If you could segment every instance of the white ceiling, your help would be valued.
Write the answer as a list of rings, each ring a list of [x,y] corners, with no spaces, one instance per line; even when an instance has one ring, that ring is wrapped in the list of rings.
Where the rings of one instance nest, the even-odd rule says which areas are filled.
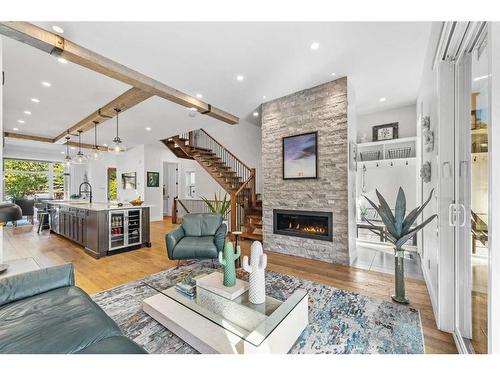
[[[367,113],[415,102],[420,81],[431,24],[427,22],[321,23],[215,23],[57,22],[64,30],[63,37],[192,95],[202,92],[204,100],[241,118],[243,124],[260,122],[251,115],[262,102],[347,75],[355,88],[358,113]],[[62,64],[48,54],[3,37],[3,57],[6,82],[4,89],[4,130],[9,131],[15,126],[22,132],[53,137],[128,89],[127,85],[70,63]],[[189,117],[185,108],[155,97],[120,115],[120,135],[128,146],[151,143],[184,130],[214,125],[229,126],[205,116]],[[115,130],[115,123],[112,119],[99,127],[99,143],[111,143]],[[84,141],[92,143],[94,134],[85,133]],[[54,23],[43,22],[37,24],[49,30]],[[313,51],[309,48],[312,42],[320,43],[319,49]],[[43,87],[41,81],[52,82],[51,88]],[[241,83],[236,80],[238,73],[246,77]],[[39,98],[41,102],[37,104],[30,102],[31,97]],[[31,110],[32,116],[23,115],[23,110]],[[379,97],[387,97],[386,103],[379,103]],[[143,129],[148,126],[153,129],[149,133]],[[23,125],[16,122],[20,119],[26,120]],[[20,143],[7,140],[7,145]]]

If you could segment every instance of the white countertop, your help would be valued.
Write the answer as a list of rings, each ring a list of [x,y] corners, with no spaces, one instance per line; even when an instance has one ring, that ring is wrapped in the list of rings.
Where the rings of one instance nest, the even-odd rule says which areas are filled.
[[[62,206],[68,207],[88,210],[93,211],[104,211],[119,210],[137,208],[152,207],[151,205],[147,205],[143,204],[139,206],[134,206],[129,203],[123,203],[123,206],[118,206],[117,204],[105,202],[98,202],[88,203],[88,201],[82,200],[47,200],[47,203]]]

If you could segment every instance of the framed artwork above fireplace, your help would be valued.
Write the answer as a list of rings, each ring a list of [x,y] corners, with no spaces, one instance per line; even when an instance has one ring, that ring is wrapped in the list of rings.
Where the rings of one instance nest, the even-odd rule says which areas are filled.
[[[318,166],[317,159],[317,132],[311,132],[298,135],[282,137],[283,180],[296,179],[316,179],[317,177]]]

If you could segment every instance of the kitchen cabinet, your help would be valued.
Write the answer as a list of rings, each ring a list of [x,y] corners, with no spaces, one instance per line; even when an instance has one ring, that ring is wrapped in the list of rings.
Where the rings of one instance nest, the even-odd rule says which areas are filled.
[[[92,209],[83,208],[79,205],[64,204],[50,203],[51,209],[51,231],[60,235],[82,246],[87,253],[96,258],[106,256],[116,251],[137,248],[144,246],[150,247],[150,236],[149,207],[131,207],[118,210]]]

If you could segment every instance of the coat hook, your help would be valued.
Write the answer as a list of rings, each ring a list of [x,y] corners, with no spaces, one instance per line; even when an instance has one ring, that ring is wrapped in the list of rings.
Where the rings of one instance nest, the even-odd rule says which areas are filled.
[[[376,163],[376,167],[380,166],[378,165],[380,164]]]
[[[408,160],[406,160],[406,165],[408,165]]]
[[[393,162],[392,161],[390,165],[393,166]]]
[[[475,163],[477,161],[477,157],[475,155],[474,160]]]

